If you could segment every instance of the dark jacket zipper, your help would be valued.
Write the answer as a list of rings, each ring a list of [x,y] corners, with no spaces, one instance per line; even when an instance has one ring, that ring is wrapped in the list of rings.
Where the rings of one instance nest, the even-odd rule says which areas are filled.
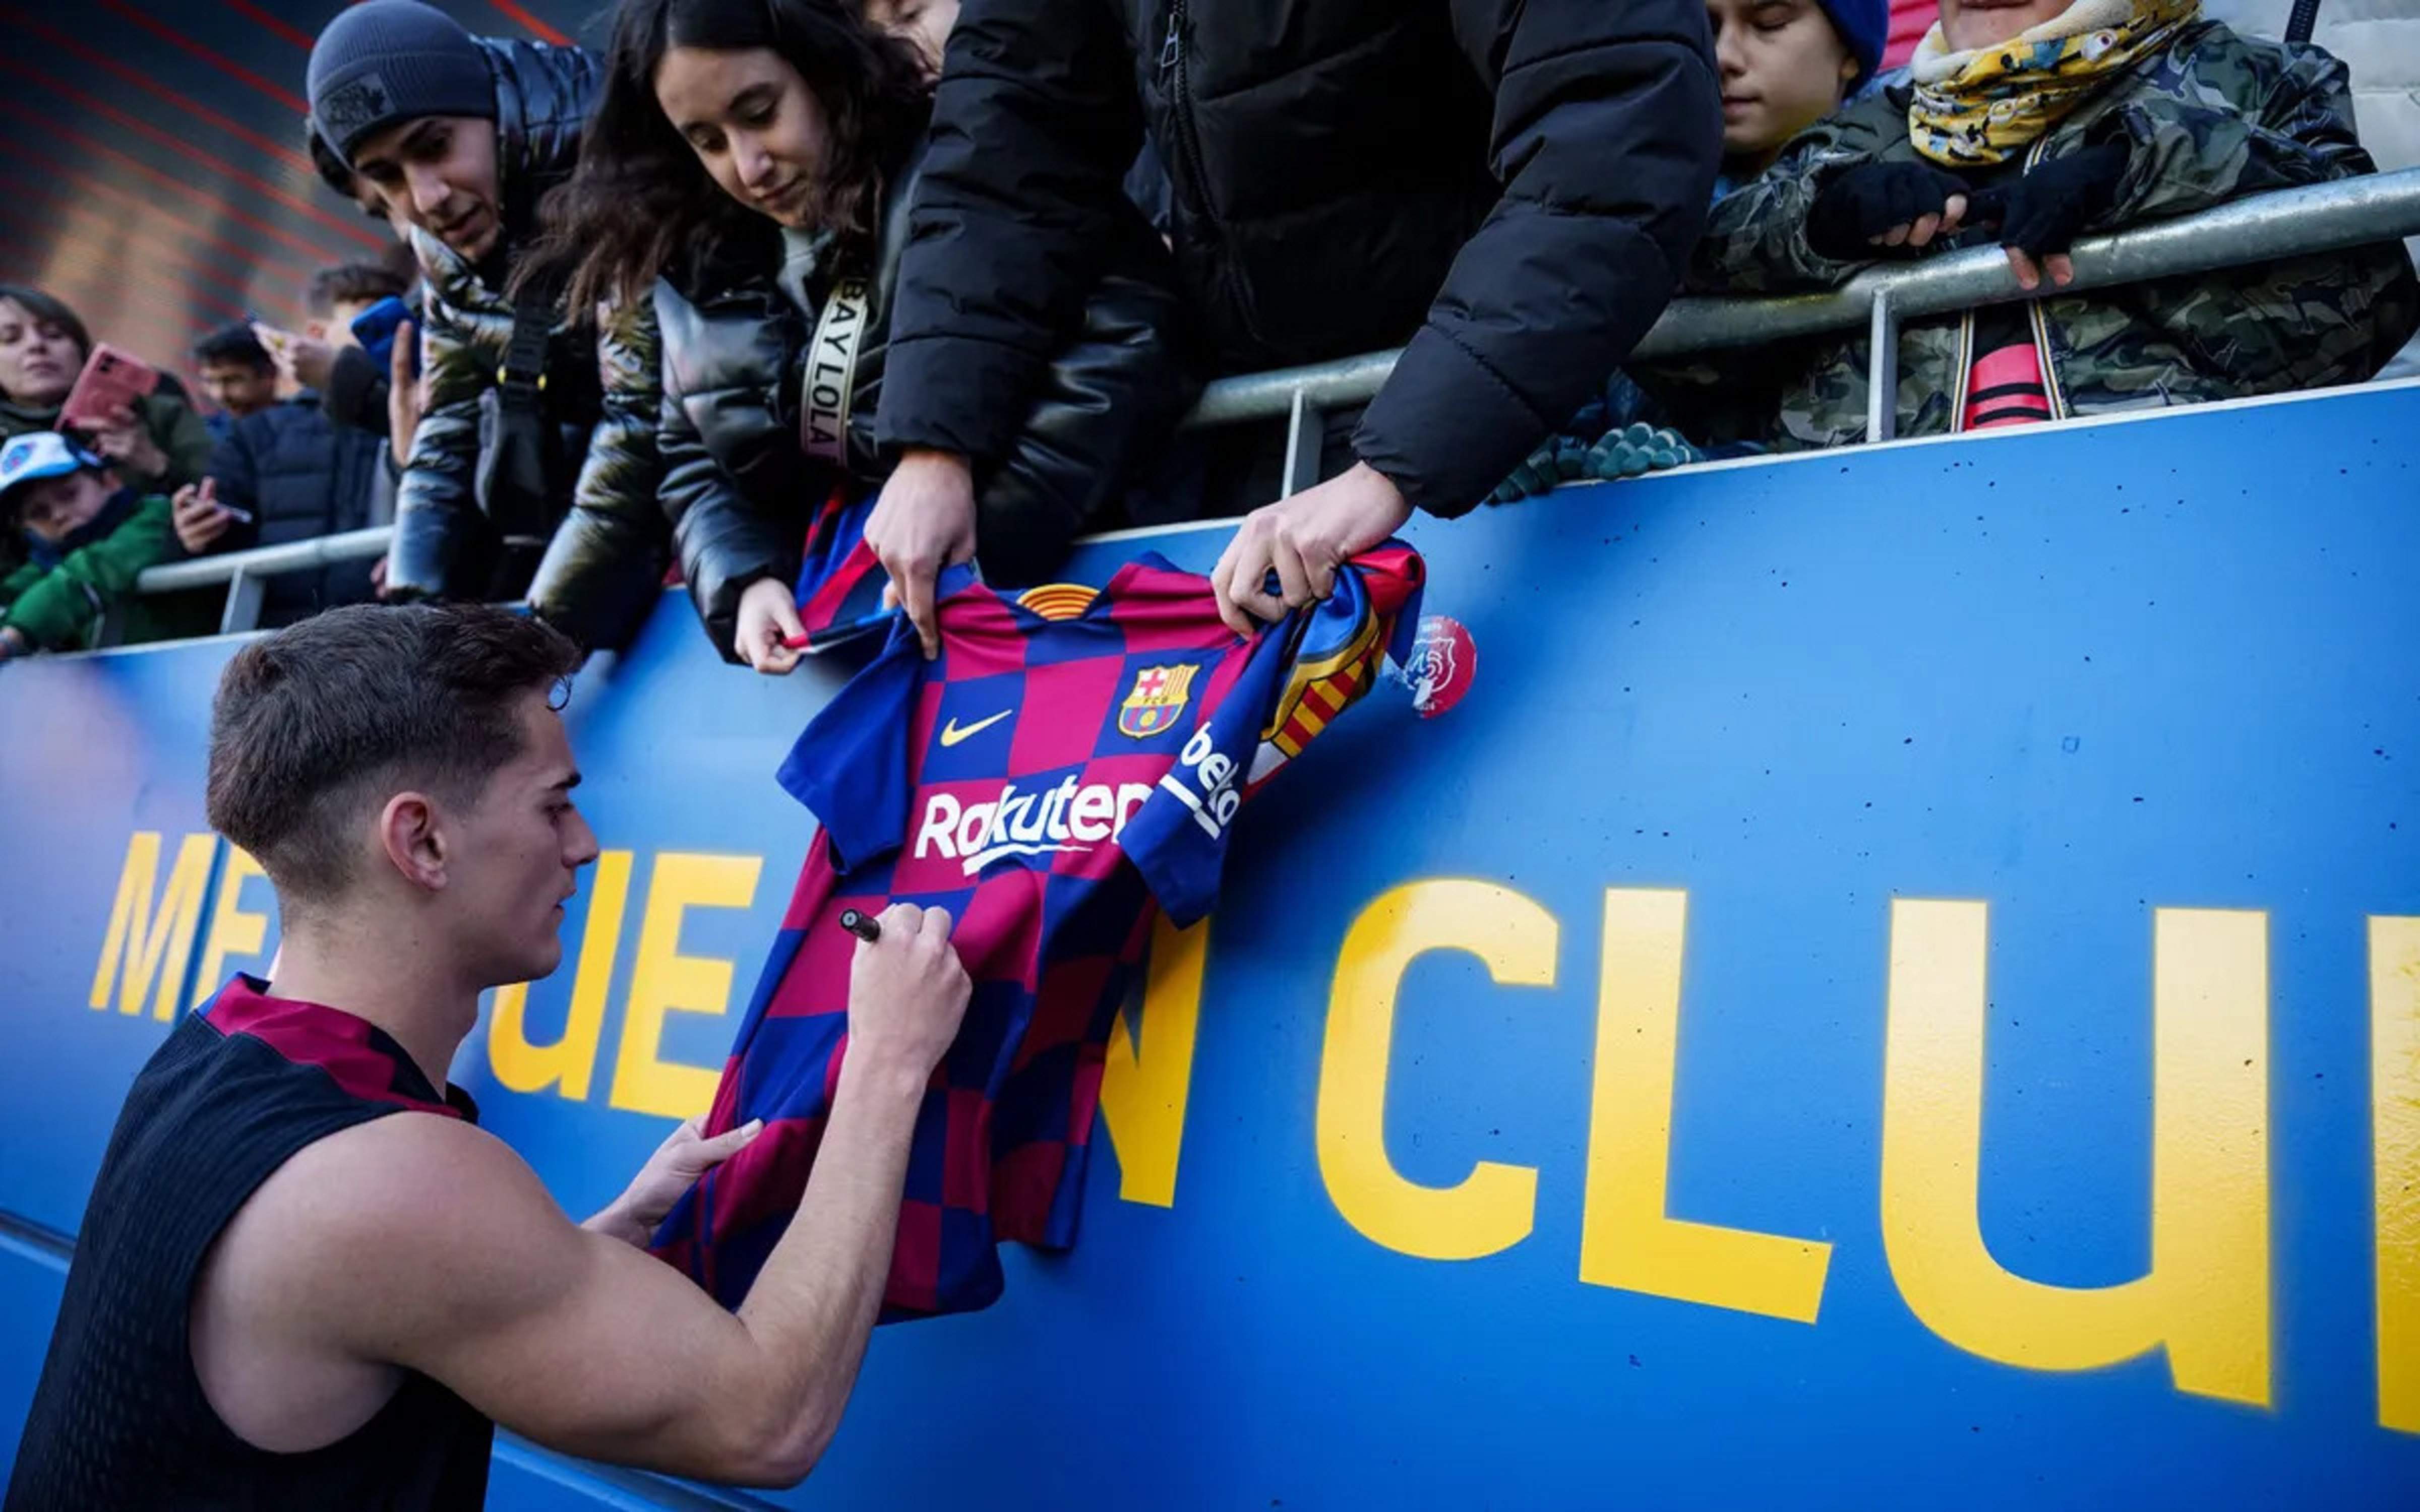
[[[1187,0],[1172,0],[1167,31],[1158,61],[1179,141],[1201,215],[1208,223],[1220,248],[1219,279],[1233,308],[1253,343],[1264,348],[1269,345],[1258,323],[1255,309],[1245,296],[1234,244],[1210,202],[1206,178],[1189,103],[1189,80],[1183,41],[1187,17]]]

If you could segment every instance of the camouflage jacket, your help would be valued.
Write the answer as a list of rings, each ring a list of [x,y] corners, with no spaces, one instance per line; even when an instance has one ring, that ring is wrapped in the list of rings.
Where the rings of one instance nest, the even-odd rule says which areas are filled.
[[[2372,377],[2420,325],[2420,288],[2402,243],[2394,243],[2027,301],[2026,312],[2057,416],[2145,409],[2361,381]],[[2368,174],[2374,165],[2357,141],[2344,65],[2323,51],[2245,39],[2214,22],[2189,25],[2035,144],[2026,165],[2107,142],[2125,143],[2131,155],[2112,208],[2086,228],[2090,233],[2201,210],[2242,195]],[[1838,285],[1867,265],[1829,260],[1808,247],[1805,222],[1818,193],[1841,172],[1868,162],[1913,161],[1905,86],[1883,89],[1800,134],[1768,173],[1717,204],[1694,257],[1689,286],[1699,292],[1773,294]],[[1739,404],[1747,370],[1716,361],[1640,376],[1699,440],[1761,440],[1789,451],[1864,440],[1869,347],[1862,330],[1792,346],[1787,365],[1761,353],[1762,413],[1750,416]],[[1973,356],[1974,315],[1909,321],[1901,332],[1897,409],[1900,436],[1947,434],[1962,412]]]
[[[661,472],[655,441],[660,393],[659,343],[652,303],[597,312],[592,321],[556,313],[546,349],[541,407],[560,465],[544,520],[490,521],[479,484],[481,457],[497,417],[494,398],[514,327],[514,309],[495,266],[474,267],[431,235],[414,229],[412,242],[427,279],[425,353],[427,401],[400,485],[387,582],[404,596],[512,597],[526,589],[533,609],[586,646],[621,647],[657,601],[669,556],[669,532],[656,499]],[[482,40],[498,88],[500,187],[504,200],[506,247],[531,234],[538,196],[569,173],[597,83],[597,62],[576,49]]]

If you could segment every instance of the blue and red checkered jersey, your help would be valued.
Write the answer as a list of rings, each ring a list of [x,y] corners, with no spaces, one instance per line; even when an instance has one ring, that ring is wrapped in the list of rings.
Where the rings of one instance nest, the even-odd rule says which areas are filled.
[[[882,652],[810,724],[781,768],[781,782],[822,822],[707,1115],[708,1136],[762,1118],[765,1132],[691,1189],[658,1230],[654,1249],[735,1307],[800,1204],[845,1050],[847,988],[856,941],[837,921],[847,907],[874,914],[895,901],[948,908],[973,990],[961,1031],[934,1075],[914,1134],[884,1313],[890,1319],[979,1309],[1001,1294],[1000,1240],[1062,1249],[1075,1241],[1107,1041],[1139,968],[1157,909],[1188,925],[1213,907],[1232,825],[1244,799],[1373,683],[1390,651],[1401,660],[1416,627],[1423,565],[1410,548],[1390,541],[1341,570],[1333,596],[1245,640],[1220,622],[1207,580],[1149,556],[1123,567],[1103,590],[1058,584],[1006,597],[959,573],[942,580],[940,656],[926,662],[913,630],[899,624]]]
[[[800,571],[793,587],[797,611],[810,638],[809,649],[818,651],[886,628],[892,616],[881,607],[881,591],[888,579],[862,533],[879,498],[879,489],[868,489],[852,501],[844,489],[836,488],[815,514],[802,546]]]

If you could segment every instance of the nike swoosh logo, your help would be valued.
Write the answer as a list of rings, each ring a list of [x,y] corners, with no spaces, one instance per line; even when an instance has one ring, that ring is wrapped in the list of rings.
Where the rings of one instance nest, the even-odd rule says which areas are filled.
[[[946,723],[939,736],[939,743],[944,748],[954,747],[1009,717],[1013,711],[1003,711],[965,727],[959,727],[954,717]]]

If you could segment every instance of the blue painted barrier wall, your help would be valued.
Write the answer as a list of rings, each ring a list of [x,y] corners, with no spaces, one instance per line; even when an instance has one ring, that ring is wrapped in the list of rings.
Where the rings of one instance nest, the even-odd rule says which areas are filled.
[[[2419,392],[2405,388],[1685,473],[1556,496],[1411,532],[1432,563],[1430,608],[1470,627],[1479,663],[1466,701],[1431,722],[1386,689],[1333,729],[1248,811],[1198,981],[1167,965],[1115,1071],[1081,1246],[1065,1258],[1013,1257],[1007,1297],[985,1314],[883,1330],[827,1465],[778,1505],[1267,1507],[1630,1505],[2409,1506],[2420,1502],[2420,647]],[[582,677],[570,716],[606,859],[573,909],[564,970],[484,1019],[455,1072],[575,1213],[606,1201],[681,1111],[701,1105],[811,831],[769,774],[832,673],[769,682],[721,667],[675,597],[628,656]],[[0,843],[8,1041],[0,1061],[0,1213],[72,1231],[123,1089],[178,1007],[273,946],[267,887],[205,832],[199,789],[208,696],[225,642],[0,668]],[[58,1285],[39,1246],[0,1240],[0,1457],[10,1452]],[[494,1505],[627,1505],[692,1493],[505,1448]],[[1224,537],[1212,530],[1154,538],[1180,564],[1206,567]],[[1088,547],[1069,576],[1096,582],[1134,542]]]

